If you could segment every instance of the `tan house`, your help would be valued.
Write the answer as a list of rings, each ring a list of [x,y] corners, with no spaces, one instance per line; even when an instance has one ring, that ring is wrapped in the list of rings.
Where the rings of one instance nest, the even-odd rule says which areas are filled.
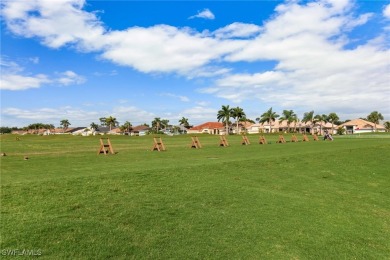
[[[133,127],[130,134],[133,136],[143,136],[145,135],[150,131],[150,127],[143,125],[139,125],[134,127]]]
[[[243,122],[239,122],[238,127],[238,134],[245,133],[247,133],[247,129],[254,124],[252,122],[246,121],[241,121]],[[230,128],[232,133],[237,134],[237,122],[235,122],[231,124]]]
[[[333,125],[333,129],[331,123],[318,122],[313,125],[310,121],[305,123],[303,122],[293,122],[288,125],[287,120],[280,121],[282,122],[276,121],[271,124],[267,122],[263,123],[259,123],[253,124],[247,127],[247,133],[251,134],[266,133],[287,133],[289,129],[291,132],[306,133],[324,134],[325,130],[334,135],[337,131],[337,125]]]
[[[267,133],[276,133],[283,132],[287,133],[287,132],[290,127],[290,131],[294,131],[299,132],[310,132],[311,127],[311,123],[309,122],[305,123],[301,122],[294,122],[289,125],[288,126],[287,120],[285,120],[281,122],[275,121],[270,124],[267,122],[263,123],[259,123],[253,124],[247,128],[247,132],[250,134]]]
[[[211,134],[220,135],[225,133],[225,131],[226,131],[224,126],[223,123],[219,122],[207,122],[202,124],[191,128],[187,130],[187,133],[190,134],[203,134],[203,133],[207,134]]]
[[[326,131],[331,134],[336,134],[337,132],[337,128],[340,126],[333,124],[333,126],[332,127],[332,123],[322,121],[320,122],[315,123],[313,127],[314,133],[320,135],[324,135],[325,131]]]
[[[384,126],[379,124],[375,124],[371,122],[361,119],[355,119],[344,123],[339,126],[345,129],[345,134],[353,134],[362,133],[375,132],[375,128],[377,132],[385,132],[386,130]]]

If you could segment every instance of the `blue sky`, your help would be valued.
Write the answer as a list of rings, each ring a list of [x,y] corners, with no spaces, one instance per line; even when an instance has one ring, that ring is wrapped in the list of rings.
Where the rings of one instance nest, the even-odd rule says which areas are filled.
[[[389,50],[390,20],[390,6],[387,1],[358,1],[336,0],[306,1],[150,1],[12,0],[1,3],[1,126],[20,126],[38,122],[59,125],[60,120],[68,119],[73,126],[87,126],[101,117],[114,116],[121,124],[128,120],[134,125],[149,123],[156,117],[170,120],[170,124],[177,124],[180,117],[185,117],[194,125],[207,121],[216,121],[217,111],[224,105],[243,108],[249,118],[254,119],[271,107],[280,114],[285,109],[294,110],[301,118],[304,112],[314,110],[316,114],[328,114],[335,111],[343,120],[366,116],[374,110],[381,112],[386,120],[390,120],[390,54]]]

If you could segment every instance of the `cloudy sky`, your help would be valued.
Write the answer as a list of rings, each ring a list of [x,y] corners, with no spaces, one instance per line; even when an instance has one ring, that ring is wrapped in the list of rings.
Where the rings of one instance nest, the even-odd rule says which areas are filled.
[[[68,119],[73,126],[87,126],[104,116],[115,116],[120,123],[129,121],[134,125],[149,123],[156,117],[170,120],[170,124],[177,124],[180,117],[187,117],[191,125],[216,120],[217,111],[224,105],[243,108],[249,118],[254,119],[271,107],[280,114],[284,109],[294,110],[301,119],[304,112],[314,110],[316,114],[328,114],[335,111],[343,120],[366,116],[374,110],[381,112],[386,120],[390,120],[390,6],[387,1],[359,1],[337,0],[303,1],[190,1],[20,0],[3,0],[1,6],[1,126],[23,126],[36,122],[49,123],[59,126],[60,120]]]

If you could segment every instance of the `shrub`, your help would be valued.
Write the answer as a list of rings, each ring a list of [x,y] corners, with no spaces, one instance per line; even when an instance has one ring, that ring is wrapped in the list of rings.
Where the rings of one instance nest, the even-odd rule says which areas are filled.
[[[343,127],[339,127],[337,130],[337,134],[339,135],[343,135],[345,133],[345,129]]]

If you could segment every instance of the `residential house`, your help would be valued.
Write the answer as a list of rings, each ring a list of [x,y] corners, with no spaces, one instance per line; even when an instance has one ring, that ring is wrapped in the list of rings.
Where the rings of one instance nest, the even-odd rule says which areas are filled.
[[[247,121],[240,121],[238,125],[238,134],[245,133],[246,133],[248,128],[254,124],[254,123]],[[235,134],[237,134],[237,122],[234,122],[231,126],[232,132]]]
[[[191,128],[187,130],[187,133],[190,134],[204,134],[202,133],[209,134],[220,135],[225,134],[226,130],[222,122],[207,122],[202,124]]]
[[[379,124],[375,124],[371,122],[361,119],[355,119],[344,123],[339,126],[345,129],[345,134],[353,134],[362,133],[375,132],[375,127],[378,132],[385,132],[386,130],[384,126]]]
[[[97,135],[101,135],[108,134],[110,130],[110,127],[106,126],[99,126],[97,130],[93,132],[95,133],[92,134]]]
[[[68,133],[74,135],[86,135],[87,131],[86,130],[87,128],[89,132],[89,128],[85,127],[74,127],[76,128],[67,129],[66,133]]]
[[[322,121],[320,122],[315,123],[313,129],[315,134],[322,135],[326,134],[325,133],[325,131],[331,134],[336,134],[337,132],[338,125],[333,124],[333,127],[331,123]]]
[[[120,128],[118,127],[114,128],[113,128],[107,133],[113,135],[118,135],[122,134],[122,132]]]
[[[12,129],[11,134],[24,135],[28,133],[27,131],[21,130],[13,130]]]
[[[290,130],[291,131],[295,131],[301,133],[310,133],[311,131],[311,127],[312,127],[310,122],[305,123],[301,122],[292,123],[288,126],[287,120],[280,122],[277,120],[270,124],[267,122],[263,123],[259,123],[253,124],[248,127],[247,128],[247,132],[248,134],[269,133],[287,133],[289,128]]]
[[[150,127],[143,125],[139,125],[134,127],[133,127],[130,133],[133,136],[143,136],[147,134],[150,130]]]

